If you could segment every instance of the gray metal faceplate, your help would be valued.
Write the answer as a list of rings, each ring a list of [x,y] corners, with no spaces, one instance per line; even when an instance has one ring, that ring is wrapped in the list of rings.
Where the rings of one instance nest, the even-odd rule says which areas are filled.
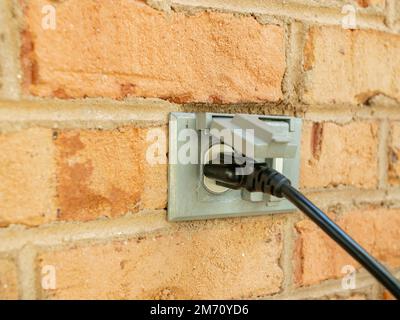
[[[201,161],[209,147],[209,142],[216,143],[215,138],[210,136],[208,129],[219,122],[219,120],[233,119],[234,115],[224,114],[198,113],[171,113],[169,125],[169,144],[168,215],[170,221],[190,220],[242,216],[259,215],[292,211],[295,207],[284,199],[279,199],[270,196],[238,190],[230,190],[221,194],[213,194],[204,187]],[[280,169],[291,181],[293,185],[297,188],[299,171],[300,153],[301,119],[282,116],[254,116],[263,121],[270,121],[276,123],[282,122],[288,125],[291,145],[297,146],[296,151],[291,153],[292,158],[283,158],[279,165]],[[197,150],[197,156],[182,162],[177,153],[184,154],[188,149]],[[192,129],[194,136],[189,137],[184,129]],[[275,166],[276,159],[266,159],[270,165]],[[275,151],[279,150],[279,146],[273,146]],[[192,160],[196,157],[198,162]],[[196,162],[193,164],[185,162]]]

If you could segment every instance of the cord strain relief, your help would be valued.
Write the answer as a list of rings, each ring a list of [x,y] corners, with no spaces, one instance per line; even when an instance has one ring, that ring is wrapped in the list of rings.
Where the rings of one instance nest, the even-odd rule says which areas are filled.
[[[281,190],[282,186],[291,184],[290,180],[285,177],[285,176],[274,169],[266,167],[256,168],[252,174],[248,176],[246,184],[246,189],[251,192],[256,191],[266,193],[281,198],[283,197]]]

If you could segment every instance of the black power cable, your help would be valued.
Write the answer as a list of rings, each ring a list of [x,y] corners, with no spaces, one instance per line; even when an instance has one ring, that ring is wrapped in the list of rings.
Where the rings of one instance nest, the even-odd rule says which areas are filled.
[[[203,169],[204,175],[210,178],[215,179],[217,184],[233,189],[244,188],[251,192],[263,192],[280,198],[284,197],[292,203],[303,212],[327,234],[331,238],[335,241],[366,269],[386,288],[400,301],[400,283],[383,265],[374,258],[354,240],[347,234],[324,213],[300,192],[291,186],[290,180],[280,173],[273,169],[268,167],[265,163],[255,163],[250,159],[245,160],[253,162],[254,168],[253,172],[248,175],[242,175],[237,172],[243,168],[243,158],[240,162],[239,166],[232,155],[221,154],[222,164],[205,164]]]

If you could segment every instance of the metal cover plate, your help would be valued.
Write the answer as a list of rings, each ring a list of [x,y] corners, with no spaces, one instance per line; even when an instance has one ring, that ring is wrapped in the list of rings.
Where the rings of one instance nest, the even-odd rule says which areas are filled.
[[[171,221],[176,221],[232,217],[270,214],[275,213],[293,211],[295,208],[291,203],[284,199],[280,199],[271,205],[266,205],[265,201],[257,202],[243,201],[240,190],[231,190],[219,195],[213,194],[206,190],[203,185],[202,172],[202,166],[199,164],[180,164],[178,160],[178,151],[183,146],[188,144],[188,140],[183,139],[179,139],[179,133],[184,129],[191,129],[196,130],[196,113],[171,113],[169,119],[169,158],[170,160],[168,172],[168,219]],[[287,176],[296,188],[298,183],[300,153],[301,119],[275,116],[259,116],[276,120],[283,119],[290,119],[291,125],[296,133],[296,142],[299,147],[294,158],[288,159],[283,159],[283,166],[282,173]],[[198,149],[201,157],[202,157],[200,145],[200,130],[196,132],[199,137],[199,141],[198,145],[193,147]],[[225,114],[222,116],[233,116]]]

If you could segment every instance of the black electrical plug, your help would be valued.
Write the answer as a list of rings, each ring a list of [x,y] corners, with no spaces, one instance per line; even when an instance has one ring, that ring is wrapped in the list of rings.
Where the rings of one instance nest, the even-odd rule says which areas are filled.
[[[234,154],[220,154],[220,164],[209,163],[204,165],[203,171],[205,176],[209,178],[215,179],[217,184],[233,189],[237,189],[244,188],[250,192],[261,192],[275,196],[280,198],[284,197],[292,203],[313,221],[331,238],[335,241],[374,276],[377,280],[391,292],[396,298],[400,300],[400,285],[398,280],[379,262],[374,258],[363,248],[299,191],[292,186],[290,181],[282,174],[270,167],[265,163],[257,163],[252,159],[247,158]],[[246,175],[245,167],[249,165],[253,166],[252,172]]]
[[[251,192],[263,192],[281,198],[283,197],[281,189],[284,184],[291,185],[291,182],[285,176],[274,169],[267,166],[266,162],[258,163],[251,159],[235,154],[220,153],[219,164],[208,163],[204,165],[204,175],[209,178],[216,180],[216,184],[233,189],[238,189],[243,188]],[[246,168],[250,167],[254,169],[250,173],[246,175]]]

